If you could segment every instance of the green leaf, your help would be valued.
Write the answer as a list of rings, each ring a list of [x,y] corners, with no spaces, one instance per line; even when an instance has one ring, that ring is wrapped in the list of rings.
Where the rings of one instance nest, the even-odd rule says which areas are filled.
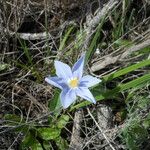
[[[92,39],[91,43],[88,50],[86,54],[85,62],[89,61],[90,58],[94,52],[96,48],[97,42],[101,35],[102,26],[103,26],[105,20],[105,16],[104,16],[101,21],[97,28],[96,32],[93,38]]]
[[[18,37],[19,43],[20,43],[23,50],[24,50],[24,54],[25,54],[28,60],[28,63],[33,66],[33,59],[31,55],[30,51],[26,44],[24,40],[22,40],[19,38]]]
[[[37,131],[35,130],[29,130],[25,136],[21,144],[20,145],[20,149],[23,150],[29,149],[36,150],[43,150],[42,146],[36,138],[37,134]]]
[[[64,150],[68,149],[68,144],[66,140],[60,137],[59,137],[55,140],[57,147],[58,145],[59,150]]]
[[[65,35],[60,43],[59,49],[59,51],[64,49],[62,48],[64,48],[67,41],[71,32],[73,31],[74,27],[73,25],[72,27],[70,27]]]
[[[19,124],[17,123],[21,123],[25,122],[21,117],[14,114],[7,114],[4,116],[5,120],[10,122],[10,124],[15,125]]]
[[[85,41],[86,34],[85,30],[81,28],[80,27],[80,31],[77,31],[75,41],[76,41],[74,45],[74,49],[78,49],[76,50],[80,49],[83,44],[84,39]]]
[[[60,98],[60,90],[57,90],[56,88],[53,99],[52,98],[49,102],[49,111],[54,112],[54,115],[57,116],[59,115],[62,109],[61,107]]]
[[[95,95],[96,100],[98,101],[102,100],[106,99],[105,100],[109,98],[113,98],[117,94],[123,91],[127,90],[131,88],[137,88],[139,85],[141,88],[141,85],[145,86],[149,81],[150,83],[150,74],[145,74],[147,75],[143,75],[143,76],[129,82],[122,84],[119,85],[115,88],[111,90],[108,90],[104,92],[103,92],[96,90],[100,88],[98,86],[93,89],[93,90],[97,91],[95,92],[99,94]],[[89,103],[91,102],[85,101],[83,102],[82,102],[72,107],[71,107],[70,111],[75,110],[73,109],[78,109],[78,108],[86,106],[92,103]]]
[[[50,141],[43,141],[43,146],[45,149],[46,150],[52,150],[51,145],[49,142]]]
[[[55,128],[48,128],[44,127],[42,128],[38,128],[38,132],[41,138],[45,140],[52,140],[57,138],[58,137],[59,137],[61,129],[60,131],[59,129],[54,127]]]
[[[58,119],[57,126],[58,128],[63,129],[61,128],[65,127],[69,120],[69,116],[67,115],[63,115]]]
[[[10,65],[5,63],[6,64],[0,64],[0,71],[3,71],[9,68]]]
[[[144,67],[150,65],[150,59],[148,59],[143,61],[142,61],[138,63],[125,68],[118,71],[109,75],[105,76],[103,79],[106,81],[111,81],[111,80],[123,75],[124,75],[132,71],[135,71],[136,69]]]
[[[133,42],[128,40],[119,39],[115,41],[114,44],[116,44],[118,46],[124,46],[129,47],[133,45]]]
[[[150,114],[148,114],[148,115],[145,120],[144,119],[143,126],[147,129],[149,129],[150,127]]]
[[[137,53],[142,54],[149,54],[150,52],[150,47],[149,46],[145,48],[144,48],[137,52]]]
[[[21,117],[14,114],[6,114],[4,117],[7,125],[15,127],[15,131],[18,132],[22,131],[22,132],[26,133],[28,131],[29,127],[26,123],[25,125],[25,120],[21,118]]]
[[[145,83],[146,85],[149,81],[150,83],[150,74],[145,74],[147,75],[144,75],[140,77],[138,77],[138,78],[124,84],[121,84],[117,87],[121,90],[119,91],[123,91],[131,88],[135,88],[141,85],[145,86]]]
[[[42,145],[37,141],[35,141],[33,145],[31,147],[32,150],[43,150]]]
[[[24,138],[21,144],[21,149],[29,148],[30,146],[35,145],[33,144],[37,142],[36,141],[35,137],[30,133],[32,132],[28,132]]]

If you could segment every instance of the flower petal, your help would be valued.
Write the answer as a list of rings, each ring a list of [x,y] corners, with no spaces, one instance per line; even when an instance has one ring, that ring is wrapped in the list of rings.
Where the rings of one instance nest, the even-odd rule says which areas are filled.
[[[72,70],[74,77],[78,77],[80,79],[82,77],[83,73],[84,62],[85,58],[85,53],[74,65],[72,69]]]
[[[80,97],[89,101],[95,104],[96,102],[96,101],[92,94],[89,90],[88,88],[82,87],[81,89],[81,87],[77,90],[76,91],[77,96],[81,96]]]
[[[65,85],[65,84],[61,78],[57,77],[46,77],[45,80],[46,82],[52,85],[61,89],[63,89]]]
[[[70,106],[76,99],[76,95],[75,91],[70,89],[71,90],[63,90],[60,95],[61,103],[64,108],[66,108]]]
[[[66,64],[59,61],[55,61],[55,65],[56,71],[57,76],[59,77],[67,80],[67,79],[72,77],[72,72],[70,67]]]
[[[97,78],[90,75],[85,75],[87,76],[82,77],[80,81],[81,81],[81,85],[82,83],[87,87],[91,87],[101,82],[101,80]]]

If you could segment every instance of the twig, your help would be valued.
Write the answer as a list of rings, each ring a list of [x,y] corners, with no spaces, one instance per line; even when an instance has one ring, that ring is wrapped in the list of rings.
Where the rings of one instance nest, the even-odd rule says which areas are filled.
[[[80,136],[80,127],[81,121],[83,116],[81,111],[77,111],[75,114],[74,121],[73,129],[71,139],[70,145],[69,148],[70,146],[69,150],[73,149],[71,148],[76,149],[81,149],[83,142],[83,141]]]
[[[30,99],[32,103],[38,106],[39,106],[40,109],[44,112],[48,112],[47,106],[46,108],[45,106],[40,104],[37,100],[36,98],[35,98],[29,93],[19,86],[17,85],[15,85],[15,87],[20,89],[24,92],[26,93],[26,94]]]
[[[40,40],[47,39],[45,38],[52,36],[50,34],[46,32],[41,32],[43,33],[18,33],[16,34],[20,37],[19,38],[26,40]]]
[[[110,142],[108,138],[105,134],[102,129],[99,125],[98,123],[93,116],[90,111],[88,107],[87,110],[89,114],[93,120],[100,131],[107,142],[111,148],[112,150],[116,150],[115,149],[111,143]]]
[[[125,58],[132,53],[140,50],[149,46],[150,46],[150,39],[149,39],[145,41],[144,42],[137,45],[133,46],[126,50],[122,53],[116,56],[114,56],[111,54],[108,55],[101,60],[97,62],[92,65],[91,70],[93,72],[100,70],[111,64],[113,64],[119,61],[121,61]]]
[[[111,0],[103,7],[104,8],[98,11],[96,16],[94,17],[92,17],[94,18],[87,23],[88,28],[87,26],[87,31],[92,31],[99,23],[101,19],[105,16],[106,16],[106,13],[107,15],[109,11],[113,8],[114,8],[114,5],[115,7],[118,2],[118,0]]]
[[[33,33],[21,33],[9,31],[10,36],[12,36],[17,35],[19,39],[20,38],[26,40],[34,40],[32,41],[37,40],[43,40],[49,38],[50,38],[50,39],[54,37],[52,36],[51,32],[58,31],[63,31],[61,30],[65,29],[65,27],[70,25],[74,25],[76,26],[75,22],[73,21],[65,21],[61,26],[56,29],[55,29],[50,32]],[[4,30],[7,34],[7,29],[5,29]],[[56,34],[59,35],[59,34],[60,33]],[[56,36],[55,37],[56,39]]]
[[[110,11],[111,10],[116,6],[117,3],[118,5],[118,0],[111,0],[103,7],[104,8],[98,11],[96,16],[92,18],[89,22],[89,20],[86,21],[86,28],[85,30],[86,34],[86,38],[85,42],[84,46],[85,44],[84,48],[86,49],[88,48],[91,37],[92,34],[95,33],[95,28],[103,18],[103,17],[107,15]]]
[[[10,146],[9,146],[8,150],[12,150],[13,145],[17,142],[18,138],[21,136],[21,132],[19,132],[17,136]]]
[[[96,110],[97,110],[97,116],[98,122],[100,126],[103,130],[106,130],[112,128],[113,124],[113,120],[112,109],[110,108],[111,107],[104,104],[99,104]]]

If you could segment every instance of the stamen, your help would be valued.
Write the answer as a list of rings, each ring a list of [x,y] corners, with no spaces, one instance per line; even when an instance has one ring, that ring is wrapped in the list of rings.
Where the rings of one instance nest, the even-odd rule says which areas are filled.
[[[69,86],[72,88],[76,88],[77,87],[79,82],[77,77],[74,78],[70,80],[69,81]]]

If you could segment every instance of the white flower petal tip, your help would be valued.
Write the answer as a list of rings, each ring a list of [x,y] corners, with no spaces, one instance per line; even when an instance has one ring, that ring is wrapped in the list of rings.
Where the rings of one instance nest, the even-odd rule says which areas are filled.
[[[79,78],[80,80],[81,76],[82,78],[84,65],[85,59],[85,55],[84,55],[82,56],[81,56],[79,60],[75,63],[72,69],[73,75]]]
[[[47,76],[45,79],[46,82],[50,84],[51,81],[50,80]]]
[[[45,80],[46,82],[52,85],[61,89],[62,89],[63,85],[62,79],[61,79],[57,77],[46,77]]]
[[[94,103],[95,105],[96,101],[92,94],[88,88],[83,87],[81,88],[80,88],[76,91],[77,95],[78,96],[93,103]]]
[[[72,76],[72,72],[70,66],[69,66],[66,64],[60,61],[57,61],[57,59],[54,63],[56,71],[56,73],[58,77],[66,79],[67,78]]]
[[[93,104],[96,104],[96,100],[94,98]]]
[[[90,75],[87,75],[83,77],[82,76],[81,83],[84,83],[87,87],[91,87],[96,85],[100,83],[101,81],[101,80],[97,78]]]
[[[64,109],[68,108],[76,99],[76,95],[74,90],[65,90],[67,91],[62,91],[60,95],[61,102]]]

